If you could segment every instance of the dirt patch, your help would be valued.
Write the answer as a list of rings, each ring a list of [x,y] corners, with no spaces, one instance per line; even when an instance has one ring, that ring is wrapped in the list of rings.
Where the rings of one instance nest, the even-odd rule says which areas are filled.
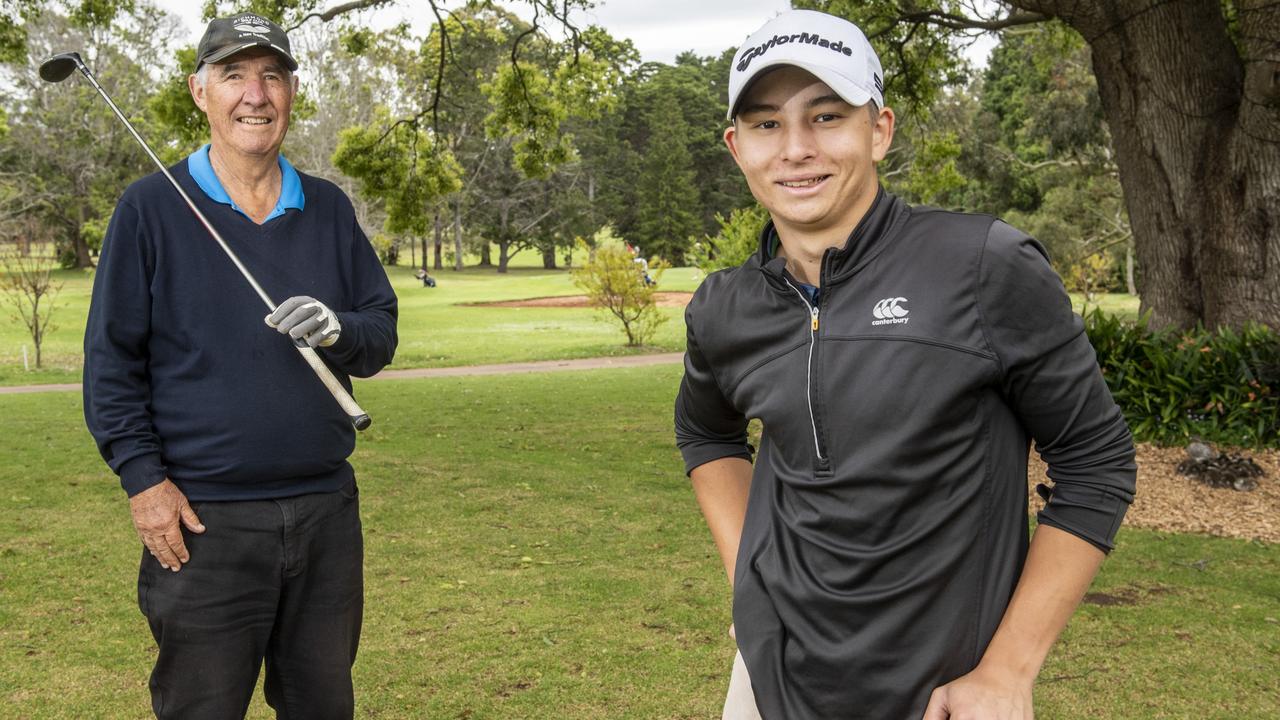
[[[465,303],[469,306],[480,307],[530,307],[553,308],[581,308],[590,307],[586,295],[531,298],[518,300],[475,303]],[[661,307],[685,307],[692,297],[692,293],[686,292],[664,291],[654,293],[655,303]]]
[[[1163,448],[1140,444],[1137,453],[1138,476],[1136,497],[1124,520],[1124,525],[1164,531],[1202,533],[1216,536],[1258,540],[1274,543],[1280,542],[1280,450],[1244,451],[1266,472],[1253,491],[1244,491],[1212,487],[1176,472],[1176,465],[1187,457],[1183,448]],[[1045,465],[1033,451],[1028,475],[1031,486],[1031,510],[1038,511],[1044,504],[1033,490],[1036,483],[1045,482]]]
[[[1175,589],[1160,585],[1153,585],[1149,587],[1133,586],[1125,586],[1106,592],[1090,592],[1085,595],[1082,601],[1087,604],[1102,606],[1123,606],[1136,605],[1161,596],[1173,594]]]
[[[1138,600],[1135,594],[1128,593],[1116,593],[1090,592],[1085,595],[1082,601],[1087,604],[1102,606],[1132,605],[1137,604]]]

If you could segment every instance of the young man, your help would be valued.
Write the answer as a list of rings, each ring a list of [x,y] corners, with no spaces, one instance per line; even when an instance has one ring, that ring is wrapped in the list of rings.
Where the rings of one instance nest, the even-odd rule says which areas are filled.
[[[791,11],[771,20],[738,51],[730,76],[728,146],[757,200],[771,213],[757,253],[740,267],[710,275],[688,306],[686,371],[676,403],[676,435],[697,496],[733,585],[738,659],[725,710],[725,718],[808,719],[1030,718],[1033,679],[1108,551],[1134,490],[1135,469],[1130,434],[1102,379],[1083,328],[1039,243],[992,217],[911,207],[879,187],[875,167],[890,148],[896,117],[883,103],[881,64],[860,30],[844,20],[812,11]],[[1054,482],[1032,543],[1026,516],[1027,453],[1033,438]],[[764,430],[753,470],[746,419],[760,418]]]
[[[138,601],[159,648],[149,687],[158,718],[243,718],[265,659],[265,697],[281,718],[352,718],[354,704],[351,677],[362,621],[362,539],[355,477],[347,459],[354,446],[353,426],[281,332],[316,346],[339,380],[372,375],[391,361],[396,344],[396,297],[344,194],[330,183],[299,173],[280,154],[298,84],[289,41],[282,28],[254,14],[212,20],[200,44],[189,91],[209,122],[212,142],[169,170],[270,294],[287,298],[263,325],[261,301],[159,172],[135,183],[122,195],[105,238],[86,329],[84,393],[87,423],[105,460],[120,476],[143,548]]]

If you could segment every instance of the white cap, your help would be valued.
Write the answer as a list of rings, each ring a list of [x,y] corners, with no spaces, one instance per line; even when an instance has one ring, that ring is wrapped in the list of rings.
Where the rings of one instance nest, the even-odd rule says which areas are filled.
[[[854,106],[861,106],[873,99],[879,107],[883,107],[883,71],[878,57],[861,30],[849,21],[824,13],[808,10],[792,10],[778,15],[749,37],[736,53],[729,80],[729,109],[726,119],[732,120],[743,92],[764,70],[782,65],[790,65],[804,69],[825,83],[843,99]]]

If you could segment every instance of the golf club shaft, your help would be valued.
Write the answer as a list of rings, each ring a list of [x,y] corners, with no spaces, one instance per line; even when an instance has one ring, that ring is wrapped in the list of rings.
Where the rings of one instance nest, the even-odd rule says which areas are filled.
[[[76,67],[89,81],[179,194],[192,212],[233,263],[268,308],[268,312],[274,312],[277,306],[210,222],[199,209],[109,96],[85,65],[77,59]],[[361,431],[370,425],[370,418],[345,389],[322,360],[317,352],[304,341],[298,338],[294,343],[295,347],[349,417],[356,428]]]

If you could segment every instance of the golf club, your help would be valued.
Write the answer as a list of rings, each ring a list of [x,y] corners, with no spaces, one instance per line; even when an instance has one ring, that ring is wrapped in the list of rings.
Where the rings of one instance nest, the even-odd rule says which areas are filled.
[[[89,81],[179,194],[193,213],[234,264],[265,304],[270,312],[274,312],[277,306],[260,285],[218,232],[190,198],[100,85],[76,52],[68,52],[53,56],[41,64],[39,72],[42,79],[49,82],[61,82],[77,70]],[[300,338],[294,340],[293,344],[346,413],[357,430],[365,430],[371,423],[371,419],[342,386],[313,348]]]

